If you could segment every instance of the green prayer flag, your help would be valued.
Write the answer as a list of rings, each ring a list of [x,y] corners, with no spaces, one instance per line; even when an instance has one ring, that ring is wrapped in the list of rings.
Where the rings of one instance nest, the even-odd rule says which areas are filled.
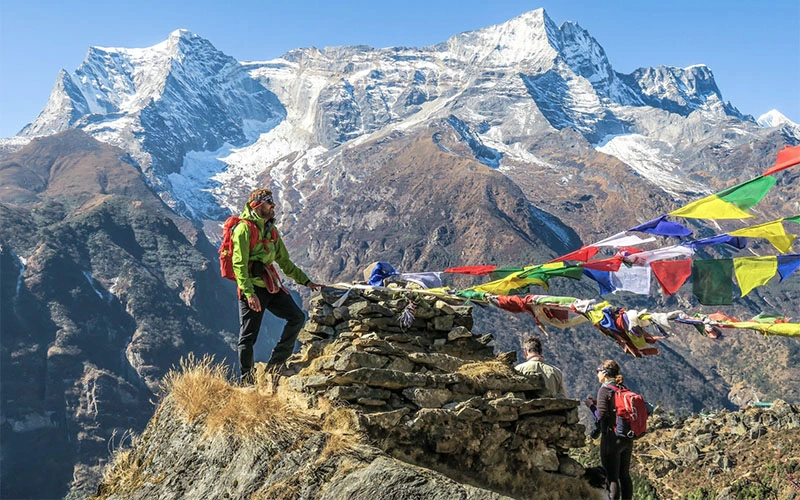
[[[784,321],[785,317],[783,316],[766,314],[762,312],[756,316],[749,320],[753,322],[766,323],[775,323],[779,321]]]
[[[564,277],[576,280],[580,280],[583,276],[583,266],[573,265],[575,266],[568,266],[562,269],[548,270],[547,275],[551,277],[554,276]]]
[[[499,280],[507,277],[512,274],[522,272],[524,268],[517,267],[515,268],[498,268],[493,271],[489,274],[491,281]]]
[[[701,304],[706,305],[728,305],[732,304],[733,292],[733,270],[734,268],[732,259],[715,259],[711,260],[693,260],[692,267],[693,293]]]
[[[783,219],[786,220],[800,224],[800,215],[798,215],[796,216]]]
[[[482,301],[485,300],[485,293],[472,290],[463,290],[456,292],[456,296],[464,298],[468,300],[478,300]]]
[[[746,210],[757,204],[766,194],[776,182],[776,178],[771,176],[761,176],[724,190],[717,193],[717,197],[727,202],[732,203],[742,210]]]
[[[543,267],[523,272],[519,277],[526,278],[539,278],[547,282],[552,277],[565,277],[577,280],[581,279],[583,275],[583,267],[575,265],[577,266],[568,266],[556,268],[547,268]]]

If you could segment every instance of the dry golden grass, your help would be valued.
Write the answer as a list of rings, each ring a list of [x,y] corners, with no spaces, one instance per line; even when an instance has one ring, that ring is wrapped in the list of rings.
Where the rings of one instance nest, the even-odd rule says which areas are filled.
[[[205,356],[200,360],[191,355],[180,361],[180,369],[170,371],[162,382],[162,390],[173,398],[178,411],[190,422],[203,416],[207,434],[228,433],[243,439],[255,439],[277,442],[289,442],[305,438],[318,429],[317,419],[311,414],[276,395],[272,385],[273,376],[260,369],[256,372],[256,382],[254,387],[247,388],[233,387],[229,381],[229,371],[225,366],[214,363],[213,357]]]
[[[145,477],[142,471],[143,467],[141,462],[134,454],[132,449],[127,449],[119,448],[114,453],[111,464],[105,471],[96,495],[90,497],[90,500],[102,500],[115,493],[127,491],[133,491],[144,483]]]
[[[511,378],[519,375],[513,369],[504,363],[497,361],[489,361],[485,362],[480,362],[468,363],[460,367],[456,372],[478,383],[484,382],[493,378]]]
[[[337,456],[346,454],[362,443],[363,439],[359,418],[355,411],[345,408],[338,408],[327,413],[323,426],[323,431],[328,435],[325,446],[320,456],[319,461],[324,461],[333,456]]]
[[[256,366],[255,386],[251,388],[233,387],[229,381],[229,372],[225,366],[214,363],[213,357],[205,356],[200,360],[191,355],[181,360],[179,369],[170,371],[162,383],[162,390],[173,398],[177,409],[190,422],[202,416],[207,434],[226,432],[242,438],[276,442],[294,442],[308,438],[313,433],[321,430],[329,436],[323,454],[325,459],[347,451],[362,441],[358,416],[353,410],[332,406],[325,399],[319,400],[317,408],[304,408],[295,391],[280,390],[275,386],[277,375],[265,371],[263,365]]]

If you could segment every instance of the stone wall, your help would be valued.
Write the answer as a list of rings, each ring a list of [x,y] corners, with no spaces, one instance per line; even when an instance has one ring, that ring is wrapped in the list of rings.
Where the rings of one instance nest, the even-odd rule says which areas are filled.
[[[543,381],[521,375],[512,369],[517,356],[513,351],[495,356],[491,334],[479,336],[472,333],[472,306],[415,293],[381,289],[339,289],[328,287],[310,302],[309,320],[300,335],[301,350],[289,360],[289,366],[300,372],[286,380],[289,386],[313,399],[322,397],[356,410],[362,426],[379,447],[391,455],[416,464],[462,474],[481,484],[496,484],[515,479],[522,482],[544,472],[580,476],[583,469],[565,454],[569,449],[585,445],[584,426],[578,423],[578,400],[535,397]]]

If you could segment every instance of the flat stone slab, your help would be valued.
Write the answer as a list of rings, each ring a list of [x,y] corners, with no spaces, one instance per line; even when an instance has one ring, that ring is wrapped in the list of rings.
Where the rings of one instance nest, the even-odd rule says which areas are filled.
[[[402,389],[408,387],[424,387],[430,385],[431,382],[427,374],[402,372],[400,371],[375,368],[359,368],[342,374],[338,374],[333,377],[331,382],[338,385],[359,384],[390,389]]]
[[[537,398],[539,399],[526,400],[519,408],[519,414],[521,415],[536,414],[554,412],[562,412],[573,409],[578,407],[580,403],[578,400],[574,399],[548,398]]]
[[[409,359],[418,364],[433,367],[445,372],[455,372],[463,365],[471,362],[471,361],[440,353],[410,353],[408,356]]]

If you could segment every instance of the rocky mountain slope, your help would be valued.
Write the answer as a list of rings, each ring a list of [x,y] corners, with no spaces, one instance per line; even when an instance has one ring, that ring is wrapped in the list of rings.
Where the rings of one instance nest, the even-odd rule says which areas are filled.
[[[215,247],[223,217],[238,209],[250,188],[267,184],[277,193],[279,225],[294,259],[319,282],[353,281],[372,261],[387,260],[403,271],[439,271],[453,265],[492,264],[512,266],[539,263],[662,214],[684,203],[758,175],[773,163],[778,149],[800,141],[796,125],[774,116],[755,121],[724,100],[708,66],[642,68],[627,75],[615,72],[599,42],[574,22],[556,26],[540,8],[502,24],[459,35],[432,47],[375,49],[362,46],[296,49],[273,61],[238,62],[215,49],[209,41],[180,29],[161,44],[143,49],[93,48],[78,70],[61,72],[44,111],[15,138],[0,141],[0,235],[3,412],[2,495],[23,495],[31,483],[42,489],[33,496],[61,496],[70,482],[79,489],[93,483],[113,430],[142,429],[153,408],[148,403],[160,379],[182,355],[194,351],[232,358],[236,323],[232,287],[217,277]],[[629,381],[665,407],[683,413],[781,398],[795,402],[800,395],[797,342],[738,331],[716,341],[679,328],[663,345],[660,357],[631,360],[590,327],[577,327],[544,338],[547,357],[567,371],[568,393],[578,398],[595,391],[592,369],[600,358],[618,358]],[[756,290],[724,311],[745,318],[762,312],[794,315],[791,305],[800,304],[800,283],[793,279]],[[535,329],[529,318],[480,307],[475,313],[475,333],[494,333],[498,350],[517,350],[520,336]],[[776,186],[754,212],[759,222],[800,213],[800,167],[779,173]],[[613,298],[630,307],[701,309],[686,288],[675,297],[619,295]],[[553,280],[552,294],[597,297],[593,283]],[[738,220],[714,224],[690,223],[698,238],[738,227]],[[744,253],[711,252],[710,257],[775,253],[768,245],[754,241]],[[48,481],[30,482],[30,463],[45,462]],[[263,356],[275,340],[273,328],[259,341]]]
[[[680,497],[685,498],[767,498],[790,499],[800,494],[800,483],[797,476],[800,469],[800,407],[777,399],[771,407],[751,407],[741,411],[722,411],[675,419],[663,414],[652,422],[655,429],[636,444],[636,471],[649,479],[662,498]]]
[[[224,331],[236,323],[233,289],[223,287],[202,250],[213,251],[203,234],[175,214],[154,195],[126,153],[75,130],[36,140],[17,154],[0,162],[2,226],[0,230],[0,270],[2,274],[2,426],[2,497],[56,498],[64,495],[67,484],[95,481],[109,442],[129,429],[141,430],[153,411],[149,402],[163,375],[189,350],[231,357],[231,334]]]

